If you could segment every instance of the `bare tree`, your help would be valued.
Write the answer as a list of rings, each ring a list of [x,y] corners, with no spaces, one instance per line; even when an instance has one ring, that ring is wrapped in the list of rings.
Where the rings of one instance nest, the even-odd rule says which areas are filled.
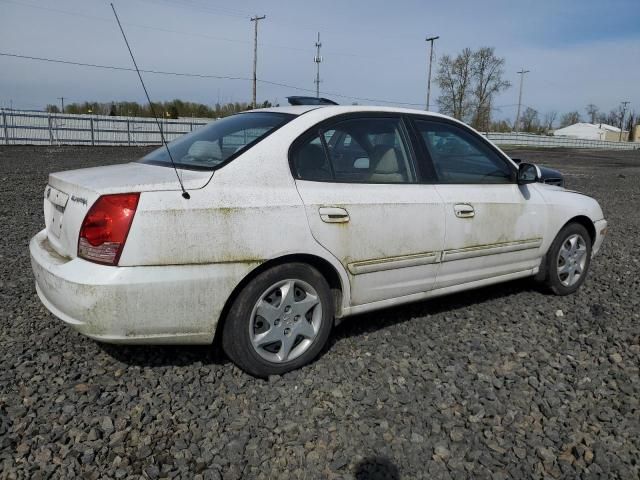
[[[621,106],[617,106],[619,107],[613,109],[607,114],[601,116],[601,123],[605,123],[609,125],[619,127],[621,123],[623,110]]]
[[[485,130],[489,124],[491,112],[491,103],[494,96],[498,93],[510,87],[511,83],[503,78],[505,59],[496,56],[494,47],[483,47],[473,53],[472,58],[471,65],[473,104],[473,112],[472,125],[476,128],[480,129],[484,126]]]
[[[585,108],[586,112],[590,116],[592,125],[593,124],[595,124],[599,110],[599,109],[596,105],[592,104],[588,104]]]
[[[544,119],[544,126],[547,131],[549,131],[553,129],[553,125],[557,117],[557,111],[552,110],[546,113]]]
[[[471,106],[470,96],[471,80],[472,73],[471,64],[473,55],[471,49],[465,48],[462,52],[452,59],[449,55],[445,55],[440,58],[438,72],[436,77],[436,81],[440,87],[441,93],[437,100],[438,105],[441,112],[452,116],[457,119],[464,120],[468,118]]]
[[[581,121],[580,113],[576,111],[572,111],[574,112],[569,112],[562,115],[560,122],[560,127],[564,127],[578,123]]]
[[[520,123],[522,127],[522,130],[529,133],[538,131],[540,126],[539,122],[538,113],[536,110],[528,106],[524,111],[521,116]]]
[[[495,49],[491,47],[483,47],[476,51],[466,48],[454,58],[448,55],[441,56],[436,81],[440,88],[441,93],[437,100],[441,112],[448,114],[458,119],[470,122],[475,128],[487,130],[490,126],[492,101],[496,94],[511,86],[510,82],[503,79],[505,58],[500,58],[495,55]]]
[[[627,121],[626,125],[626,129],[629,133],[628,134],[628,141],[633,141],[633,134],[634,126],[636,125],[638,118],[635,111],[632,111]]]
[[[508,120],[503,119],[503,120],[496,121],[492,121],[490,125],[490,131],[493,132],[511,132],[512,130],[512,123]]]

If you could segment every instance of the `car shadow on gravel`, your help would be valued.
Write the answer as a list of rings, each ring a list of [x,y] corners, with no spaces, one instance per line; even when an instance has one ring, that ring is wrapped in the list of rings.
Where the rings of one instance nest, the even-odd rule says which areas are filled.
[[[354,475],[356,480],[400,480],[400,476],[398,468],[388,459],[384,457],[377,457],[369,457],[364,459],[357,464],[354,470]]]
[[[418,317],[443,313],[450,313],[493,300],[498,299],[505,299],[510,296],[526,292],[535,293],[541,295],[545,295],[542,287],[529,278],[526,278],[480,288],[460,293],[456,293],[423,301],[388,308],[374,312],[359,314],[349,317],[336,328],[330,338],[328,348],[343,338],[367,334],[406,322]]]
[[[375,312],[357,315],[348,318],[337,327],[330,338],[326,350],[330,350],[334,344],[343,338],[367,334],[409,321],[414,318],[459,310],[495,299],[502,298],[526,292],[540,292],[539,287],[528,278],[490,286],[458,294],[454,294],[420,302],[390,308]],[[199,363],[203,365],[216,365],[223,366],[229,362],[216,341],[213,346],[208,345],[196,346],[191,345],[155,346],[148,345],[128,346],[98,343],[99,348],[116,360],[131,366],[151,367],[174,366],[187,366]]]
[[[153,367],[174,366],[179,367],[192,365],[198,363],[205,365],[224,365],[229,362],[220,349],[207,345],[146,345],[128,346],[98,343],[99,348],[114,359],[130,366]]]

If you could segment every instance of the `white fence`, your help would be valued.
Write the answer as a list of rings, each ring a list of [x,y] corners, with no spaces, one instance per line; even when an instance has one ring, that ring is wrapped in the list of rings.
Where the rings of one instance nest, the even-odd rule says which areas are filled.
[[[161,143],[161,137],[155,120],[150,118],[90,115],[54,114],[43,112],[31,112],[12,110],[0,110],[0,144],[64,145],[152,145]],[[490,140],[499,145],[538,147],[554,147],[627,150],[640,149],[640,143],[600,141],[519,133],[490,133],[484,133]],[[201,118],[185,119],[162,119],[159,123],[168,142],[214,120]]]
[[[90,115],[55,114],[9,110],[1,110],[0,115],[0,144],[83,145],[152,145],[161,143],[161,136],[156,120],[149,118]],[[160,127],[167,141],[173,140],[211,121],[210,119],[160,119]]]
[[[573,148],[596,149],[621,150],[631,150],[640,149],[640,143],[635,142],[617,142],[574,138],[570,137],[537,135],[533,134],[519,133],[497,133],[487,132],[484,135],[493,142],[498,145],[559,148]]]

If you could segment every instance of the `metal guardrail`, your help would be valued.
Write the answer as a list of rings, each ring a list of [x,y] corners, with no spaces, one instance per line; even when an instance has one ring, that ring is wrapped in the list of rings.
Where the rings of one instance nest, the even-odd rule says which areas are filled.
[[[60,114],[12,110],[0,110],[0,144],[63,145],[121,145],[125,146],[144,145],[161,145],[161,136],[155,120],[149,118],[114,116]],[[522,133],[500,133],[486,132],[485,136],[496,144],[513,146],[626,150],[640,149],[640,143],[606,141],[538,135]],[[215,120],[211,119],[166,119],[162,118],[159,123],[168,142]]]

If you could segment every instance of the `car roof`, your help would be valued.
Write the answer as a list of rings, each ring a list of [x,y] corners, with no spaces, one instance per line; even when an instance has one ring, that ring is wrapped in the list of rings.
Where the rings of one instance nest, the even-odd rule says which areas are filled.
[[[322,109],[323,113],[326,113],[327,117],[344,113],[371,112],[382,112],[412,114],[425,115],[442,118],[450,118],[448,116],[429,111],[415,109],[387,106],[372,106],[350,105],[300,105],[298,106],[293,106],[275,107],[253,110],[255,112],[270,112],[292,114],[298,116],[310,111],[318,109]]]
[[[312,110],[323,107],[320,105],[299,105],[295,106],[288,106],[278,107],[262,108],[253,110],[249,110],[246,112],[268,112],[281,113],[292,114],[297,116]]]

